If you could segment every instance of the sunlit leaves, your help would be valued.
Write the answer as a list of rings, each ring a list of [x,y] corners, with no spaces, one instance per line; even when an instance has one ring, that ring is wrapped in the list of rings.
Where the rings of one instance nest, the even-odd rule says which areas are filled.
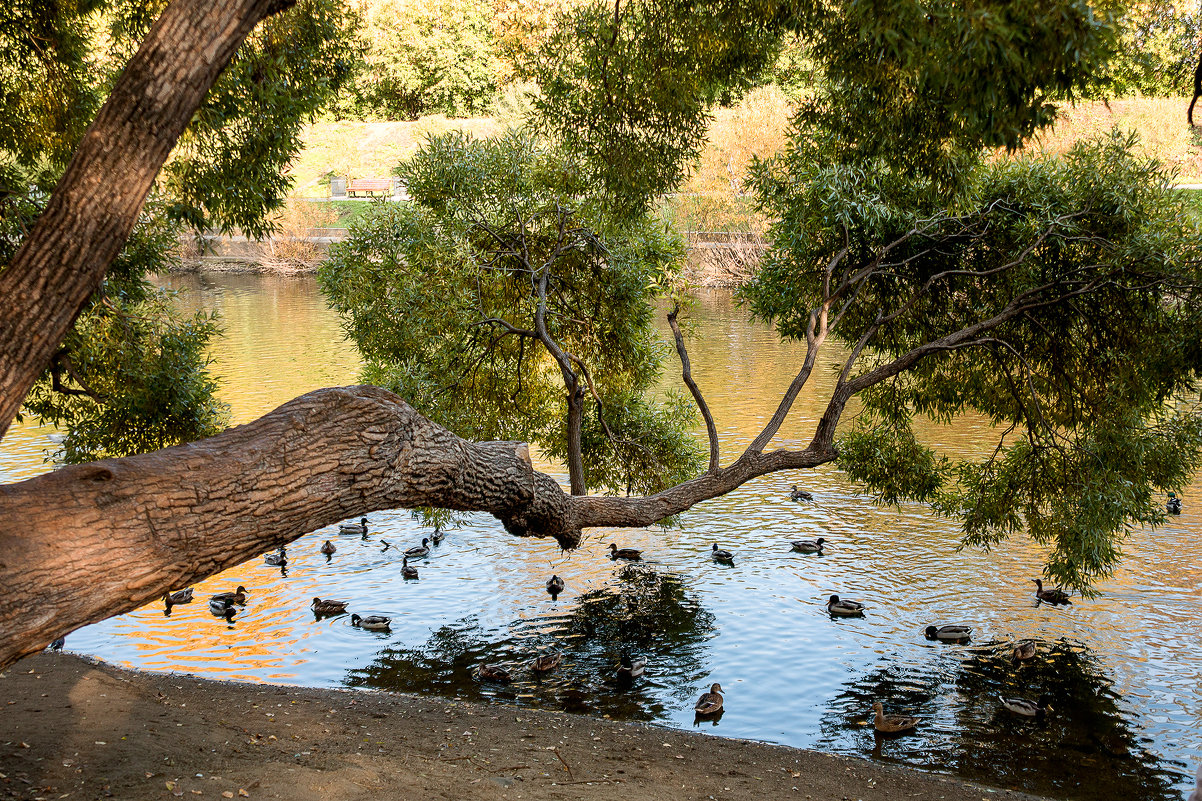
[[[910,180],[890,169],[822,163],[800,147],[760,173],[768,203],[782,211],[777,250],[745,292],[756,314],[775,322],[783,336],[798,337],[809,308],[821,301],[824,271],[836,259],[835,280],[854,274],[847,293],[850,303],[832,336],[851,345],[867,334],[870,348],[856,370],[860,373],[977,326],[985,326],[965,343],[936,350],[891,379],[861,393],[866,411],[840,441],[840,464],[885,502],[925,501],[944,514],[962,520],[965,544],[990,547],[1021,531],[1048,550],[1047,575],[1083,592],[1115,568],[1123,535],[1134,527],[1162,522],[1164,492],[1181,487],[1198,468],[1202,425],[1195,382],[1202,364],[1202,238],[1158,164],[1139,155],[1136,141],[1117,134],[1081,144],[1063,158],[984,162],[962,175],[961,192],[932,204],[925,179]],[[997,448],[987,459],[940,462],[934,452],[914,439],[907,420],[917,414],[948,424],[966,414],[984,415],[1000,436]]]
[[[291,10],[265,20],[252,32],[207,97],[180,142],[177,153],[165,169],[167,187],[173,197],[172,214],[195,229],[215,228],[227,232],[238,229],[255,238],[269,231],[271,213],[281,207],[293,183],[286,168],[301,148],[301,129],[349,79],[358,41],[351,15],[342,0],[300,0]]]
[[[759,0],[712,0],[700,3],[671,0],[638,0],[626,3],[591,2],[561,21],[530,60],[519,67],[520,74],[538,83],[541,93],[535,100],[534,126],[580,158],[580,165],[604,186],[616,205],[641,213],[658,194],[675,189],[683,180],[703,145],[711,104],[751,86],[760,73],[773,63],[781,45],[783,6]]]
[[[199,312],[189,318],[175,310],[171,295],[152,290],[137,302],[114,298],[95,304],[81,316],[64,342],[62,359],[61,381],[75,394],[67,394],[54,389],[49,374],[38,381],[26,399],[25,407],[41,421],[67,430],[58,458],[70,464],[146,452],[217,434],[228,420],[228,408],[216,398],[216,383],[208,372],[207,344],[220,331],[215,316]]]
[[[540,276],[547,276],[546,327],[551,340],[572,356],[584,391],[583,458],[588,484],[614,491],[651,491],[671,484],[696,469],[697,449],[685,432],[690,421],[689,408],[673,399],[659,404],[649,397],[663,353],[651,327],[653,288],[670,283],[684,254],[681,243],[648,217],[613,219],[605,196],[573,159],[528,135],[515,132],[499,139],[477,140],[458,132],[432,138],[399,170],[414,203],[381,205],[359,220],[320,271],[321,285],[366,359],[365,379],[401,393],[420,411],[466,438],[530,440],[551,458],[567,458],[567,393],[560,367],[535,333]]]

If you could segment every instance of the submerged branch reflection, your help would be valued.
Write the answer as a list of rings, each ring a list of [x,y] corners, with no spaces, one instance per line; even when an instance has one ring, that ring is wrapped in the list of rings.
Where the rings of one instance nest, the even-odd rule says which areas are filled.
[[[438,628],[418,647],[390,647],[378,653],[372,664],[349,671],[345,684],[410,693],[427,692],[476,700],[491,698],[582,713],[607,714],[616,719],[651,721],[665,716],[664,697],[690,700],[697,680],[705,675],[704,643],[714,634],[714,619],[679,576],[632,564],[618,570],[611,585],[578,596],[567,612],[513,622],[503,629],[484,629],[473,616]],[[473,670],[482,664],[498,664],[513,676],[510,684],[482,682],[473,677]],[[648,662],[644,675],[635,678],[619,675],[618,667],[623,654]],[[562,653],[563,663],[548,672],[533,671],[531,664],[537,656],[552,652]]]
[[[920,668],[890,662],[846,683],[822,717],[819,748],[857,752],[884,761],[950,772],[963,778],[1037,794],[1076,799],[1179,799],[1174,786],[1182,778],[1169,771],[1166,764],[1145,749],[1152,742],[1139,734],[1140,721],[1122,710],[1111,677],[1086,645],[1063,638],[1054,642],[1040,642],[1034,658],[1015,661],[1013,642],[995,642],[958,649],[933,649],[931,662]],[[920,717],[921,723],[912,736],[889,741],[873,736],[870,706],[880,700],[887,710]],[[999,699],[1004,696],[1035,701],[1046,696],[1051,708],[1047,714],[1027,718],[1007,710]]]

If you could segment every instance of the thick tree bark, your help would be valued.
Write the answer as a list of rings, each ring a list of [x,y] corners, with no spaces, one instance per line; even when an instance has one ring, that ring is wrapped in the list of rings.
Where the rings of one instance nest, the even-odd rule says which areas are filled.
[[[0,272],[0,439],[7,430],[32,385],[48,364],[87,299],[98,288],[108,266],[126,242],[158,172],[210,88],[254,26],[265,17],[292,5],[295,0],[172,0],[122,74],[109,97],[85,135],[43,214],[6,269]]]
[[[834,457],[831,449],[746,455],[724,470],[705,475],[648,498],[580,497],[566,494],[553,478],[533,470],[526,445],[513,442],[469,443],[418,414],[399,397],[373,386],[317,390],[290,402],[262,418],[209,439],[148,454],[65,467],[39,477],[0,488],[0,668],[79,627],[131,609],[337,521],[382,509],[431,505],[492,513],[516,536],[553,536],[565,549],[578,545],[583,526],[643,526],[730,491],[751,478],[777,470],[818,465]]]

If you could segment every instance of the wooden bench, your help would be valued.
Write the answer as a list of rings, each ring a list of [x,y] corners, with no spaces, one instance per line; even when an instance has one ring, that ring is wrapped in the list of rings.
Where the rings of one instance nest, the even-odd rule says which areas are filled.
[[[384,193],[389,195],[393,194],[392,180],[388,178],[363,178],[350,180],[347,190],[347,194],[352,197],[359,193],[369,195],[373,195],[377,193]]]

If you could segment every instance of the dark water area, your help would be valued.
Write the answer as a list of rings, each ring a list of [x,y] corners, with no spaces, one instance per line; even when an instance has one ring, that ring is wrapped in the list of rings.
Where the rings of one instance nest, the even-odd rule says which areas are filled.
[[[1202,481],[1185,490],[1185,512],[1157,531],[1137,531],[1123,544],[1124,566],[1095,599],[1060,608],[1036,603],[1032,593],[1042,554],[1024,539],[991,551],[957,550],[958,528],[915,505],[876,507],[833,466],[765,477],[683,514],[675,529],[590,530],[581,549],[565,554],[552,542],[511,537],[488,515],[471,515],[416,565],[420,579],[402,580],[400,552],[429,534],[404,509],[372,513],[367,536],[339,534],[336,526],[306,535],[290,546],[285,570],[254,559],[196,586],[197,599],[244,584],[250,596],[232,626],[210,614],[203,600],[165,612],[157,603],[73,633],[66,647],[124,666],[235,680],[323,687],[356,687],[551,708],[812,748],[956,775],[1001,787],[1072,799],[1181,799],[1202,755],[1202,577],[1196,563],[1202,548]],[[312,388],[355,382],[359,361],[310,279],[203,275],[167,278],[194,305],[221,311],[228,333],[212,354],[236,422],[245,422]],[[689,344],[694,371],[718,422],[725,462],[735,457],[768,419],[801,360],[800,348],[781,343],[721,292],[700,297]],[[42,473],[52,432],[24,423],[0,443],[0,481]],[[805,445],[834,379],[825,368],[816,372],[775,443]],[[919,436],[953,453],[980,453],[993,444],[987,420],[965,419],[952,426],[918,425]],[[350,612],[391,616],[388,633],[355,629],[346,615],[317,618],[308,610],[313,596],[350,600]],[[887,711],[921,718],[914,734],[884,739],[874,736],[870,707],[879,700]],[[693,701],[715,681],[725,689],[726,711],[719,720],[694,720]],[[1045,717],[1023,718],[1003,709],[998,696],[1044,697],[1053,708]],[[927,624],[972,625],[968,643],[931,642],[922,636]],[[867,605],[863,617],[833,619],[822,605],[832,592]],[[645,676],[625,683],[614,672],[623,651],[648,662]],[[503,664],[514,676],[510,685],[478,681],[472,672],[484,663]],[[644,562],[628,564],[605,557],[609,543],[644,550]],[[529,669],[533,657],[555,650],[564,662],[546,675]],[[789,540],[826,538],[824,555],[793,553]],[[1016,663],[1012,646],[1025,638],[1038,641],[1036,658]],[[733,567],[717,564],[708,557],[713,542],[736,553]],[[813,504],[788,500],[793,482],[814,493]],[[543,585],[554,572],[567,584],[554,600]],[[317,550],[329,538],[338,550],[328,559]]]

